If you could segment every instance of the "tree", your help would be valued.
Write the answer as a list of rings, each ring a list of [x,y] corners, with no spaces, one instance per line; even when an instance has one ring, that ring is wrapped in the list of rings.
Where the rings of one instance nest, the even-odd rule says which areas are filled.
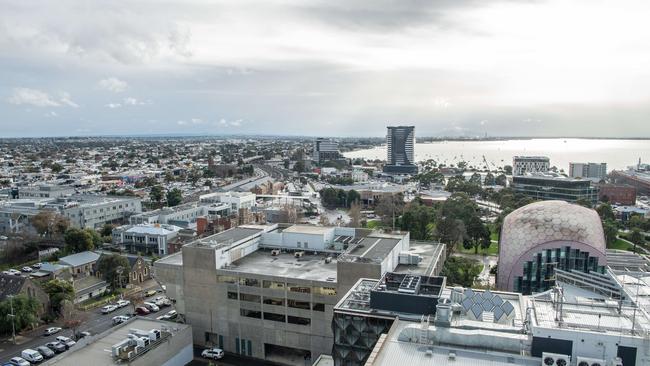
[[[51,211],[47,210],[42,210],[37,214],[32,217],[30,221],[32,225],[38,234],[44,236],[49,235],[53,232],[54,220],[55,213]]]
[[[505,174],[500,174],[496,177],[495,182],[496,184],[505,187],[507,184],[507,178]]]
[[[61,164],[57,163],[53,163],[50,168],[52,172],[52,173],[57,174],[63,170],[64,168]]]
[[[616,242],[618,234],[618,228],[616,224],[613,220],[605,220],[603,223],[603,228],[607,247],[610,247]]]
[[[400,226],[402,230],[409,231],[411,239],[420,240],[429,240],[431,235],[431,228],[434,220],[435,214],[433,209],[424,205],[415,200],[406,206],[403,214],[400,219]]]
[[[488,172],[485,177],[484,180],[484,185],[489,186],[495,185],[496,181],[495,176],[490,172]]]
[[[399,217],[404,207],[403,193],[393,194],[388,193],[381,196],[376,204],[375,209],[375,213],[382,218],[382,223],[387,226],[394,226],[394,219]]]
[[[361,227],[361,212],[359,204],[357,202],[353,202],[350,207],[348,214],[350,218],[350,222],[348,226],[356,228]]]
[[[452,250],[455,244],[462,243],[466,240],[467,234],[465,226],[462,220],[451,217],[443,217],[436,222],[436,235],[440,241],[446,243],[449,250]]]
[[[592,208],[592,203],[590,200],[583,197],[582,197],[578,199],[577,199],[575,203],[581,206],[588,208]]]
[[[156,185],[152,187],[150,192],[149,195],[151,202],[152,202],[156,203],[159,208],[164,196],[163,188],[159,185]]]
[[[609,203],[603,203],[596,208],[596,210],[600,217],[602,221],[611,220],[615,220],[615,215],[611,206]]]
[[[62,306],[65,301],[72,301],[74,298],[74,289],[71,283],[63,280],[57,279],[53,279],[43,284],[43,290],[48,294],[50,298],[50,302],[52,310],[55,314],[60,314],[62,310]]]
[[[19,295],[10,299],[6,299],[0,303],[0,333],[7,334],[12,333],[12,319],[10,315],[12,312],[12,307],[14,317],[13,322],[16,332],[18,332],[28,327],[35,326],[38,322],[38,310],[40,306],[39,302],[34,297],[30,298],[24,295]]]
[[[89,317],[89,313],[78,310],[74,305],[72,301],[67,300],[62,303],[62,315],[64,322],[65,327],[72,330],[74,338],[76,339],[78,334],[78,329],[81,325],[87,321]]]
[[[66,231],[64,235],[64,239],[66,244],[65,249],[70,253],[76,253],[91,250],[94,248],[94,238],[90,231],[91,230],[84,230],[75,228],[71,228]]]
[[[293,167],[293,170],[299,173],[301,173],[305,171],[305,165],[304,161],[300,160],[295,163]]]
[[[130,267],[128,259],[126,257],[116,254],[112,254],[110,255],[102,255],[97,263],[97,269],[105,281],[110,285],[113,290],[122,287],[125,279],[128,280],[129,271]]]
[[[489,247],[491,242],[490,237],[490,232],[486,225],[483,224],[483,223],[477,215],[474,215],[470,220],[467,228],[468,240],[465,240],[463,243],[466,249],[474,248],[476,255],[478,252],[479,247],[485,248]]]
[[[643,245],[645,241],[643,236],[638,228],[634,228],[629,236],[629,240],[635,244],[636,245]]]
[[[182,192],[177,188],[175,188],[167,192],[167,204],[170,208],[171,207],[179,205],[182,201]]]
[[[506,175],[512,175],[513,171],[513,167],[509,165],[505,165],[503,168],[503,172],[504,171]]]
[[[113,232],[114,225],[109,224],[105,224],[102,228],[100,232],[100,235],[103,237],[110,237],[112,234],[112,230]]]
[[[354,203],[359,203],[361,199],[361,196],[356,190],[352,189],[347,192],[346,196],[347,207],[352,207],[350,206]]]
[[[482,265],[476,260],[469,258],[454,256],[447,258],[440,276],[447,276],[447,283],[450,285],[459,285],[465,287],[472,287],[476,278],[482,272]]]

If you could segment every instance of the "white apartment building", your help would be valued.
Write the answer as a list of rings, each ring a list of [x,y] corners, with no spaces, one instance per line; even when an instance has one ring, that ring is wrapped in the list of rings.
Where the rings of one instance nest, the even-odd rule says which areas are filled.
[[[544,173],[549,171],[550,166],[550,162],[548,157],[540,156],[515,156],[513,159],[513,176],[519,176],[524,175],[527,173]]]

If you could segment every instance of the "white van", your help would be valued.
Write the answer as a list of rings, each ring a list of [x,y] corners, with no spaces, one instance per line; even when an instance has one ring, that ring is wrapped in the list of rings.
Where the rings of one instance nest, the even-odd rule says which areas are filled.
[[[37,363],[43,361],[43,357],[38,351],[31,349],[26,349],[22,351],[21,356],[23,358],[29,362],[32,363]]]

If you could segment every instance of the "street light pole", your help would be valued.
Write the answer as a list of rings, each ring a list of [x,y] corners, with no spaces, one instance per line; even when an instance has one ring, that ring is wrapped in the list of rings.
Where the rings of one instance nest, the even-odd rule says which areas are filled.
[[[14,295],[10,295],[6,296],[10,299],[10,305],[11,313],[9,316],[11,317],[12,321],[12,338],[14,346],[16,344],[15,331],[15,316],[13,308],[13,299]]]

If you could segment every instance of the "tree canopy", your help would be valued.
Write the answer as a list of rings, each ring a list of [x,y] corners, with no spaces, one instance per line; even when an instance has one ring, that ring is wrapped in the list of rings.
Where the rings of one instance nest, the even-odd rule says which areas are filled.
[[[105,281],[110,284],[113,289],[123,286],[125,279],[128,283],[128,277],[130,270],[129,262],[127,258],[118,254],[114,254],[110,255],[102,255],[97,263],[97,268]]]
[[[52,310],[56,313],[60,313],[62,309],[63,301],[72,301],[74,298],[74,289],[72,284],[64,280],[57,279],[53,279],[43,284],[43,290],[48,294],[50,298],[50,302]]]
[[[16,333],[30,326],[35,325],[38,321],[38,316],[37,316],[40,305],[38,301],[34,298],[30,298],[24,295],[19,295],[11,299],[6,299],[0,303],[0,333],[7,334],[11,333],[12,329],[12,320],[10,316],[12,307],[13,307],[13,313],[15,317],[14,322]]]

